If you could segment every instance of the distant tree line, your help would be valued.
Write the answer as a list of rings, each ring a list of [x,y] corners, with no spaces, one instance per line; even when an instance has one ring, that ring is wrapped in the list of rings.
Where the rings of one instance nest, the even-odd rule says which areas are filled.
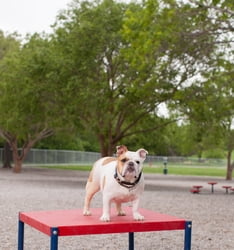
[[[19,34],[7,34],[0,31],[0,135],[3,139],[2,144],[7,141],[13,153],[14,172],[20,172],[26,155],[32,147],[77,149],[91,151],[100,151],[103,156],[112,155],[117,144],[127,144],[130,148],[145,147],[151,154],[166,155],[196,155],[201,158],[205,152],[227,152],[227,179],[231,179],[233,167],[231,160],[234,146],[234,131],[233,127],[234,113],[233,83],[234,75],[233,45],[234,41],[234,2],[229,0],[188,1],[170,0],[149,0],[127,3],[113,0],[83,1],[74,0],[67,9],[61,11],[57,17],[51,34],[30,34],[22,39]],[[162,111],[162,107],[166,107],[166,116]]]

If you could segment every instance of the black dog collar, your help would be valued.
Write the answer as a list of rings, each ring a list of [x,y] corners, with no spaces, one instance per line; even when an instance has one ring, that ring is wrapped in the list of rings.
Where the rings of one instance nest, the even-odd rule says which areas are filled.
[[[140,180],[142,173],[141,171],[137,179],[133,183],[121,180],[118,175],[117,168],[116,168],[115,172],[114,177],[119,184],[124,187],[130,189],[134,187]]]

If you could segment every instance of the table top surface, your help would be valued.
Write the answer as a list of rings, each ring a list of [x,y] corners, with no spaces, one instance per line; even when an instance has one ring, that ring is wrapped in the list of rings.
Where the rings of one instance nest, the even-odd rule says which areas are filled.
[[[186,220],[173,216],[144,209],[139,210],[141,214],[145,217],[144,221],[134,221],[132,217],[131,207],[124,207],[124,211],[126,212],[126,216],[117,216],[115,209],[111,210],[111,222],[103,222],[99,219],[102,213],[102,208],[95,208],[91,209],[92,215],[90,216],[84,216],[81,209],[69,210],[38,211],[26,212],[19,212],[19,220],[48,235],[51,235],[51,228],[58,228],[58,236],[84,235],[89,234],[102,234],[113,233],[136,232],[154,231],[171,230],[181,230],[185,229]]]

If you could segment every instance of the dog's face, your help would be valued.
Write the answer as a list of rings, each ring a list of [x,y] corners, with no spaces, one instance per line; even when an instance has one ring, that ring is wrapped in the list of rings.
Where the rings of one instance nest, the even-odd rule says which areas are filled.
[[[117,166],[118,172],[126,181],[133,182],[137,179],[142,171],[144,161],[148,152],[144,149],[140,149],[135,152],[131,151],[128,151],[127,147],[125,146],[118,146],[117,149],[117,162],[118,160]]]

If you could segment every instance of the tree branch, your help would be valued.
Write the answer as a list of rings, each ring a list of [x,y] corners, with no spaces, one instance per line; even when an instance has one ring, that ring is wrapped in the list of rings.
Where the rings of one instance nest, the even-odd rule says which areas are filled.
[[[172,123],[179,121],[181,119],[173,119],[175,120],[171,120],[156,126],[148,129],[138,130],[134,131],[130,133],[126,133],[122,138],[130,136],[134,134],[140,133],[144,133],[153,131],[160,128],[164,127]]]

